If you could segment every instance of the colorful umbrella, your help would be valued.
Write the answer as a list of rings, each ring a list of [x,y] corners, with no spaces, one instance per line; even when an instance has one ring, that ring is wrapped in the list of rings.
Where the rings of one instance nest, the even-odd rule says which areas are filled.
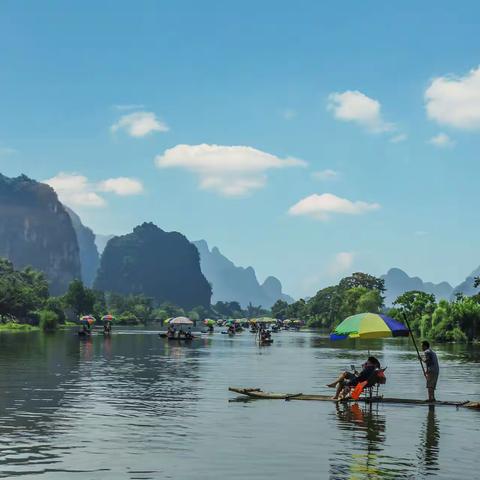
[[[204,322],[204,324],[208,326],[212,326],[216,324],[215,320],[209,319],[205,319]]]
[[[193,325],[194,323],[193,321],[188,318],[183,316],[179,316],[172,319],[171,319],[169,323],[172,325]]]
[[[113,321],[114,319],[114,317],[110,314],[108,314],[102,317],[103,322],[104,321]]]
[[[88,316],[84,316],[80,319],[82,323],[88,323],[90,325],[94,323],[95,323],[96,319],[91,315],[86,315]]]
[[[257,319],[257,321],[261,323],[276,323],[276,319],[269,317],[262,317]]]
[[[340,340],[350,338],[362,338],[371,339],[389,337],[409,337],[409,329],[401,323],[387,316],[382,314],[364,313],[360,313],[347,318],[340,323],[330,335],[330,340]]]

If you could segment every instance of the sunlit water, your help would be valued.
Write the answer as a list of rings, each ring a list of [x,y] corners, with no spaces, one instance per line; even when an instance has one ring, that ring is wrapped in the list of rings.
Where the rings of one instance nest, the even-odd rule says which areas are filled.
[[[227,391],[228,386],[252,386],[279,392],[331,393],[324,385],[352,363],[360,365],[370,349],[387,366],[388,382],[383,389],[384,395],[423,399],[427,396],[419,365],[411,345],[403,339],[335,344],[315,332],[283,332],[276,334],[274,345],[258,348],[252,334],[246,332],[233,338],[217,333],[184,345],[160,339],[153,331],[119,330],[109,339],[97,336],[88,341],[80,340],[70,332],[50,336],[37,333],[0,334],[0,477],[16,476],[39,479],[297,479],[414,479],[430,477],[453,479],[478,478],[480,412],[446,407],[382,405],[367,409],[361,405],[335,407],[334,403],[270,400],[230,402],[236,397]],[[479,347],[450,347],[438,348],[441,369],[438,398],[454,400],[480,400]]]

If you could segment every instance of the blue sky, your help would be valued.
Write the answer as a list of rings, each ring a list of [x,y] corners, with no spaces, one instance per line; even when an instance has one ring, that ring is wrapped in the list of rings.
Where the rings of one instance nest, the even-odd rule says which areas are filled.
[[[459,282],[480,263],[480,256],[474,242],[480,231],[476,202],[480,164],[480,38],[478,34],[479,2],[403,1],[300,2],[268,1],[177,1],[0,2],[0,172],[10,176],[22,173],[55,184],[62,199],[79,213],[86,224],[99,233],[125,233],[141,221],[153,221],[165,230],[178,230],[192,240],[204,238],[238,264],[254,266],[260,279],[271,273],[281,279],[288,294],[308,295],[357,269],[379,275],[395,265],[425,280]]]

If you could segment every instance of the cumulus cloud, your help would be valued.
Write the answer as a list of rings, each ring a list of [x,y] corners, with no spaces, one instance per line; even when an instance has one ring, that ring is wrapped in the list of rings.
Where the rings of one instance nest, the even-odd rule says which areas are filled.
[[[312,172],[312,177],[314,178],[322,181],[331,180],[338,178],[339,174],[340,173],[336,171],[331,169],[324,169],[326,170]]]
[[[180,168],[192,172],[198,176],[200,188],[211,190],[226,196],[241,196],[264,186],[266,181],[266,172],[270,169],[275,169],[307,165],[304,161],[290,157],[283,159],[276,156],[248,146],[228,146],[204,144],[196,145],[186,145],[182,144],[166,150],[163,154],[156,157],[155,162],[158,168]]]
[[[137,180],[124,177],[108,179],[98,183],[90,182],[86,176],[80,174],[60,172],[55,176],[42,182],[51,186],[56,192],[61,202],[73,208],[80,207],[102,208],[107,205],[106,199],[97,192],[111,192],[120,196],[140,194],[143,190],[142,183]]]
[[[362,201],[351,201],[329,193],[325,193],[321,195],[313,194],[301,200],[290,208],[288,214],[296,216],[307,216],[315,219],[325,221],[335,214],[358,215],[380,209],[379,203],[369,203]]]
[[[428,142],[429,143],[439,148],[443,148],[452,147],[456,144],[455,143],[447,134],[443,133],[439,133],[430,139]]]
[[[330,264],[328,269],[328,273],[333,276],[336,276],[348,272],[351,268],[353,264],[354,260],[354,256],[355,256],[353,252],[341,252],[336,254],[334,258]]]
[[[159,119],[154,112],[139,111],[124,115],[114,124],[110,128],[112,132],[116,132],[119,130],[123,130],[130,136],[138,138],[143,137],[154,132],[165,132],[169,131],[168,125]]]
[[[475,130],[480,129],[480,66],[462,77],[452,76],[442,76],[433,79],[425,92],[425,97],[427,113],[429,118],[441,124],[461,129],[470,130]]]
[[[361,126],[371,133],[380,133],[394,130],[394,125],[386,122],[383,118],[381,111],[381,106],[380,102],[366,95],[359,91],[352,91],[348,90],[342,93],[335,92],[329,95],[327,109],[333,112],[334,117],[339,120],[353,122]]]
[[[118,177],[105,180],[99,183],[99,189],[104,192],[112,192],[120,196],[126,196],[135,195],[139,194],[143,192],[143,184],[139,180],[131,178],[125,177]]]
[[[61,202],[69,206],[74,207],[82,206],[87,207],[104,207],[106,204],[105,199],[96,193],[93,185],[89,182],[87,177],[74,173],[72,174],[61,172],[53,177],[44,181],[56,191]]]

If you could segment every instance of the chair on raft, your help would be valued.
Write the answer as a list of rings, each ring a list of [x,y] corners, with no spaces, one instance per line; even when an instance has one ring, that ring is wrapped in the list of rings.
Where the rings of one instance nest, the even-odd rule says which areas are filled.
[[[384,385],[386,381],[385,371],[387,367],[383,368],[376,369],[369,378],[368,380],[360,383],[352,390],[351,396],[354,400],[358,400],[362,394],[365,401],[370,401],[374,398],[379,397],[379,391],[380,385]]]

